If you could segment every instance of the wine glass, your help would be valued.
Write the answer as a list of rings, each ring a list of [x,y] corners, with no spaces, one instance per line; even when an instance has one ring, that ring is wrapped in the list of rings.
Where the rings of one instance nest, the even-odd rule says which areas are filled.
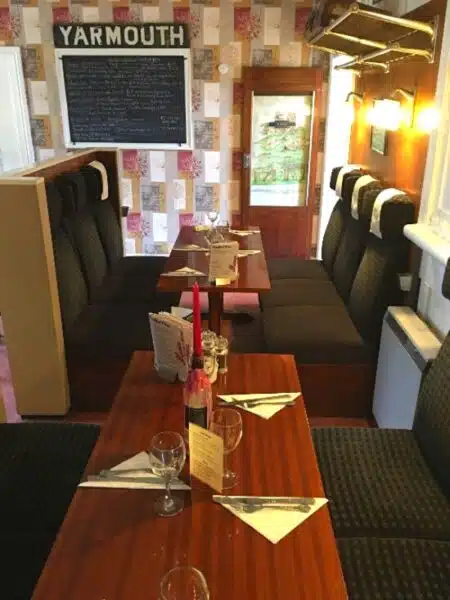
[[[224,462],[223,489],[231,489],[236,483],[238,477],[236,473],[227,468],[227,456],[237,448],[241,440],[243,432],[241,415],[237,410],[226,408],[221,408],[213,411],[211,415],[209,429],[221,437],[224,443]]]
[[[196,568],[189,566],[176,567],[165,574],[160,583],[160,600],[209,600],[210,596],[206,580],[203,574]]]
[[[173,516],[181,512],[184,506],[184,502],[182,498],[178,497],[172,497],[170,489],[171,481],[177,477],[183,468],[186,458],[186,449],[184,441],[181,435],[175,432],[170,431],[166,431],[157,434],[152,439],[149,453],[150,465],[152,471],[163,479],[166,487],[166,493],[156,499],[154,506],[156,513],[161,516]]]
[[[216,210],[211,210],[207,212],[208,221],[209,220],[211,224],[211,227],[214,228],[216,222],[219,216],[219,212]]]

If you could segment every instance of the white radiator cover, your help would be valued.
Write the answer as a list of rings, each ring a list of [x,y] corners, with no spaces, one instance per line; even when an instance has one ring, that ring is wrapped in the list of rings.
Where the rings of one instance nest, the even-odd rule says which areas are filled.
[[[440,348],[441,342],[413,310],[407,307],[390,307],[386,313],[383,324],[377,370],[373,407],[373,413],[379,428],[390,428],[411,429],[413,424],[419,390],[423,371],[430,361],[434,359]]]

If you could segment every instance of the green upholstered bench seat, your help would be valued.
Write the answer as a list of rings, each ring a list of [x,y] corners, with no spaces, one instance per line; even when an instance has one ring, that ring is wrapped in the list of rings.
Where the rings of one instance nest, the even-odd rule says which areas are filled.
[[[339,553],[350,600],[448,600],[450,596],[450,542],[430,540],[379,538],[350,538],[338,540]]]
[[[369,536],[422,538],[450,541],[450,503],[434,478],[425,461],[413,432],[405,430],[354,428],[313,428],[313,438],[326,495],[329,500],[334,530],[337,537]]]

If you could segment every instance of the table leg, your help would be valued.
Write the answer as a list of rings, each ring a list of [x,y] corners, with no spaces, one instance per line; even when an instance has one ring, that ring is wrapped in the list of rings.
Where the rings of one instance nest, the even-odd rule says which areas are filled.
[[[221,332],[221,321],[223,310],[223,293],[217,292],[213,293],[209,292],[208,294],[209,306],[209,329],[213,331],[219,336]]]

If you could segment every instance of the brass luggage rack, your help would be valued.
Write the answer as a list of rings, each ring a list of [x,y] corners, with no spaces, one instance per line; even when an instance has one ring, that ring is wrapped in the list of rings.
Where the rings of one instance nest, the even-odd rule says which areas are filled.
[[[380,70],[388,73],[391,64],[408,59],[430,63],[434,62],[437,31],[438,25],[436,16],[430,23],[398,17],[388,14],[362,8],[360,4],[354,3],[339,17],[328,26],[318,29],[305,36],[310,46],[332,54],[343,54],[352,58],[346,63],[335,68],[340,70],[350,69],[360,73],[369,70]],[[364,36],[355,35],[355,32],[364,32]]]

